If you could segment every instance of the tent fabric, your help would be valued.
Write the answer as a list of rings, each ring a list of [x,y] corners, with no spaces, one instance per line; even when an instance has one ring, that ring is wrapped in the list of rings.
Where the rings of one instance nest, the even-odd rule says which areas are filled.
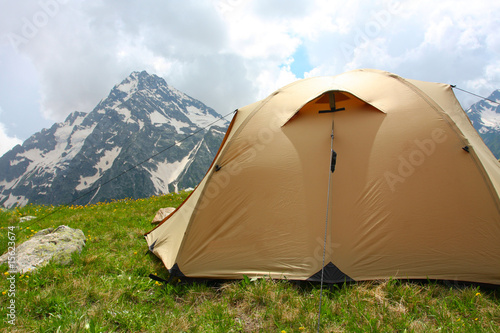
[[[219,151],[205,177],[183,204],[156,228],[146,234],[147,243],[171,273],[196,278],[220,278],[265,277],[315,281],[322,270],[326,212],[328,207],[325,259],[328,282],[371,280],[387,278],[438,279],[500,284],[500,165],[474,129],[455,97],[450,85],[405,79],[391,73],[369,69],[352,71],[336,76],[311,78],[297,81],[278,90],[265,99],[239,109],[232,121]],[[333,148],[337,155],[334,173],[330,175],[332,127],[334,133]],[[332,99],[340,111],[319,113],[331,109]]]

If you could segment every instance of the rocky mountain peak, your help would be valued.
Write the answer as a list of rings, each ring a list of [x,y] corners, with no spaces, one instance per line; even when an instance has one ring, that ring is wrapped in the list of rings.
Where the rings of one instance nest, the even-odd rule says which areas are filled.
[[[117,90],[129,95],[134,93],[139,90],[155,90],[161,88],[165,88],[168,86],[165,80],[157,75],[151,75],[144,71],[140,72],[136,71],[133,72],[119,84],[114,86],[113,90]]]
[[[489,99],[493,100],[497,102],[500,102],[500,89],[498,89],[494,91],[488,98]]]
[[[47,204],[58,204],[71,202],[90,190],[92,195],[77,201],[81,204],[128,197],[140,198],[195,186],[203,177],[219,147],[228,124],[227,120],[221,120],[219,114],[199,101],[168,85],[164,79],[143,71],[132,73],[121,82],[113,87],[109,94],[88,114],[76,111],[70,114],[64,122],[55,124],[50,128],[34,134],[20,146],[0,158],[0,204],[8,207],[33,202]],[[100,186],[137,164],[141,165],[113,182],[112,186]]]

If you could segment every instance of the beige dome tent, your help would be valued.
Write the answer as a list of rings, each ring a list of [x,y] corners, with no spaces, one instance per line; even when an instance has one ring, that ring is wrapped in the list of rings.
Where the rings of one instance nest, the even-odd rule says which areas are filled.
[[[150,250],[161,259],[172,275],[205,278],[265,277],[318,281],[324,266],[324,281],[333,282],[395,278],[456,280],[500,284],[500,210],[499,199],[500,181],[499,164],[473,128],[454,95],[450,85],[405,79],[391,73],[374,70],[355,70],[338,76],[310,78],[298,81],[278,90],[265,99],[239,109],[233,119],[215,160],[201,183],[178,209],[145,236]]]

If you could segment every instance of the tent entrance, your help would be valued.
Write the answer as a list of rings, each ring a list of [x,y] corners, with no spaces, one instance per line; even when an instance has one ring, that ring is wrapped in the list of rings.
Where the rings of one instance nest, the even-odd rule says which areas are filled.
[[[304,220],[309,221],[305,243],[309,244],[309,251],[308,263],[312,272],[321,272],[322,266],[331,271],[328,275],[339,277],[340,281],[351,279],[342,272],[343,262],[338,260],[348,260],[353,257],[347,253],[355,246],[356,237],[352,223],[360,198],[367,188],[370,171],[370,160],[380,127],[386,117],[385,113],[347,93],[339,92],[327,92],[306,104],[281,128],[296,150],[296,155],[300,162],[300,173],[302,188],[297,191],[304,193]],[[329,184],[331,186],[329,202],[328,231],[326,239],[325,260],[323,265],[323,253],[325,228],[325,202]],[[331,143],[332,123],[333,121],[333,149],[336,154],[331,154]],[[333,172],[330,182],[326,171],[328,166]],[[328,277],[328,282],[334,282]],[[334,94],[334,103],[331,99]],[[311,279],[318,276],[314,274]]]

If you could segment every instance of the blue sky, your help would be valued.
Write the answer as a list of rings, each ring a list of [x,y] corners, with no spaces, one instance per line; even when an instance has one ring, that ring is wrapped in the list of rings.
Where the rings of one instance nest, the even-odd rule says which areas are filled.
[[[307,50],[303,44],[297,47],[295,53],[291,56],[293,61],[290,65],[290,71],[298,78],[304,78],[304,74],[308,72],[313,69],[312,65],[309,62],[308,53],[307,55]]]
[[[371,1],[303,0],[280,1],[276,0],[198,0],[174,1],[146,0],[141,2],[64,0],[25,0],[0,2],[0,154],[39,131],[65,119],[74,110],[90,112],[101,99],[107,96],[112,87],[134,71],[146,70],[165,78],[168,83],[207,104],[222,114],[263,98],[282,86],[301,78],[322,75],[335,75],[357,68],[373,68],[390,71],[407,78],[450,83],[482,95],[487,95],[500,87],[500,2],[481,0],[476,1],[384,0]],[[478,99],[461,93],[456,93],[463,106],[467,107]]]

